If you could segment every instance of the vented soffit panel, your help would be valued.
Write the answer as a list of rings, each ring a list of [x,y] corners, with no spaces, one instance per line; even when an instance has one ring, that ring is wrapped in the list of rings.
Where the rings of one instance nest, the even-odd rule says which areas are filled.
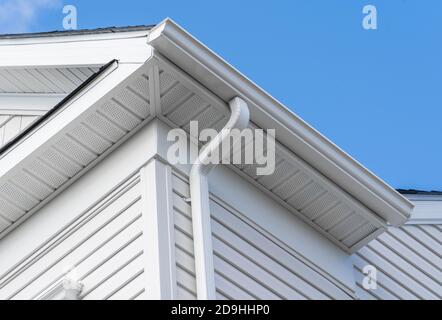
[[[142,65],[118,65],[115,61],[103,74],[86,86],[47,120],[23,137],[0,156],[0,237],[7,234],[88,169],[149,121],[157,117],[174,127],[180,127],[189,132],[189,121],[198,120],[201,128],[207,127],[222,129],[229,115],[226,102],[214,95],[194,79],[165,59],[160,56],[154,56]],[[253,165],[237,165],[230,168],[264,191],[300,218],[343,249],[352,252],[372,239],[385,230],[386,222],[343,191],[291,151],[278,142],[276,150],[276,172],[272,176],[257,177]],[[251,128],[257,128],[252,122]]]
[[[13,94],[52,94],[67,95],[80,85],[99,70],[99,66],[91,66],[71,67],[67,66],[51,67],[0,67],[0,95]]]
[[[322,135],[287,108],[247,78],[170,19],[166,19],[151,30],[148,37],[148,42],[158,52],[195,79],[213,93],[223,100],[228,101],[236,96],[240,96],[248,102],[251,112],[251,117],[254,123],[261,127],[276,129],[277,140],[285,147],[326,177],[347,194],[368,208],[375,214],[390,224],[397,226],[406,222],[413,209],[413,204]]]
[[[229,165],[231,169],[256,186],[331,241],[347,252],[354,252],[386,230],[387,221],[382,218],[350,195],[278,141],[276,147],[276,170],[271,176],[258,176],[256,172],[257,164],[249,165]],[[213,128],[218,131],[223,128],[229,117],[229,111],[226,101],[221,100],[191,76],[160,55],[154,55],[152,61],[157,66],[159,77],[159,107],[156,116],[173,128],[180,127],[190,135],[190,121],[198,121],[200,130],[207,128]],[[252,129],[267,129],[258,126],[253,122],[248,126]],[[250,144],[242,147],[242,153]]]
[[[112,59],[116,59],[123,63],[143,63],[151,56],[150,47],[146,42],[150,27],[135,27],[133,28],[111,28],[92,30],[57,32],[37,34],[31,34],[0,36],[0,68],[5,69],[43,69],[43,75],[33,73],[25,76],[38,82],[42,78],[45,85],[54,77],[58,78],[57,70],[51,70],[58,68],[73,68],[67,72],[73,72],[81,77],[80,71],[75,68],[91,67],[95,68],[105,64]],[[64,91],[64,87],[54,89]],[[48,74],[45,68],[51,69]],[[46,75],[50,79],[43,79]],[[63,85],[70,86],[69,82]],[[44,89],[38,86],[38,90]]]
[[[154,117],[150,102],[149,64],[119,64],[115,61],[109,65],[92,80],[66,99],[60,105],[11,144],[2,150],[0,157],[0,238],[6,235],[60,192],[102,158]]]

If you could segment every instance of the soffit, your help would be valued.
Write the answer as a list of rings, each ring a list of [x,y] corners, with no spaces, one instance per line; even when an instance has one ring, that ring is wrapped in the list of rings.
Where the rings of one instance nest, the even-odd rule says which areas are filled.
[[[353,252],[376,237],[385,230],[387,222],[340,188],[294,153],[277,142],[276,151],[276,170],[271,176],[256,176],[256,169],[260,165],[231,165],[232,169],[257,186],[287,208],[294,214],[346,251]],[[207,128],[222,129],[227,121],[229,114],[226,103],[215,96],[202,86],[194,79],[158,55],[154,60],[159,69],[160,112],[157,116],[173,127],[179,127],[189,132],[189,121],[198,121],[200,130]],[[250,128],[259,128],[256,124],[251,123]]]
[[[122,78],[120,83],[103,91],[103,97],[87,106],[83,106],[85,110],[36,150],[28,153],[26,157],[1,174],[0,181],[0,230],[5,234],[35,211],[64,186],[117,145],[143,124],[157,116],[176,127],[180,127],[188,131],[191,119],[199,121],[200,129],[209,128],[222,129],[229,115],[226,103],[212,94],[190,77],[160,57],[154,57],[136,71]],[[276,172],[270,176],[257,177],[254,165],[242,166],[235,166],[234,170],[265,191],[295,214],[328,238],[347,251],[353,251],[376,236],[385,226],[383,221],[332,183],[294,154],[278,143],[277,148]],[[59,113],[46,123],[61,121],[63,114]],[[78,100],[66,107],[66,111],[76,108]],[[8,160],[7,155],[0,158],[0,163]],[[92,94],[96,88],[84,94]]]
[[[232,97],[241,96],[249,105],[252,121],[263,128],[272,128],[277,130],[277,139],[286,147],[320,172],[343,190],[362,203],[385,220],[395,226],[401,225],[409,218],[414,205],[368,170],[274,98],[267,93],[234,68],[170,19],[166,19],[150,31],[148,38],[148,42],[155,50],[163,55],[209,90],[225,101],[229,101]]]
[[[93,66],[89,67],[46,67],[8,68],[0,68],[0,93],[11,93],[56,94],[67,94],[71,92],[93,74],[98,71],[99,66]]]
[[[58,111],[5,151],[0,157],[0,237],[4,236],[37,210],[108,153],[155,116],[151,109],[150,98],[151,88],[148,71],[148,65],[121,65],[116,68],[116,62],[108,70],[74,96]]]

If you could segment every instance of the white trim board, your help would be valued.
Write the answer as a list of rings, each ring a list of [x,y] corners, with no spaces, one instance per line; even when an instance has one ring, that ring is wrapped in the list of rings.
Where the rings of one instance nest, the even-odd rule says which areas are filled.
[[[147,60],[151,53],[150,47],[146,45],[146,39],[148,31],[138,31],[113,34],[86,35],[37,38],[25,39],[0,39],[0,68],[6,68],[26,67],[28,68],[43,67],[78,66],[101,66],[113,59],[117,59],[122,63],[141,63]]]
[[[405,196],[415,204],[415,208],[411,217],[407,224],[442,224],[442,196],[432,195],[407,195]]]

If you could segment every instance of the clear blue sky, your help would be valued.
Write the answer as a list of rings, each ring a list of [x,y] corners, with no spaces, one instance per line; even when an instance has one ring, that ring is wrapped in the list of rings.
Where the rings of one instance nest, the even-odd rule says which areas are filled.
[[[62,28],[62,8],[65,3],[77,6],[79,28],[88,28],[156,23],[168,16],[172,18],[338,145],[395,188],[415,188],[427,190],[442,189],[442,0],[357,0],[345,1],[341,0],[233,1],[183,1],[150,1],[146,0],[104,1],[21,0],[24,7],[17,10],[17,0],[0,0],[0,32],[46,31]],[[367,31],[361,27],[363,5],[374,4],[378,11],[378,29]]]

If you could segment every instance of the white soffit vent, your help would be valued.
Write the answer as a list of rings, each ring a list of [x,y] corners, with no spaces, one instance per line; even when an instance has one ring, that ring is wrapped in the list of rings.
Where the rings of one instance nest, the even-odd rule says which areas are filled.
[[[148,36],[148,43],[160,54],[168,59],[182,70],[224,101],[228,101],[237,95],[248,101],[252,122],[263,128],[276,129],[276,138],[291,154],[295,154],[308,163],[323,179],[329,179],[339,192],[349,197],[354,204],[367,208],[369,215],[375,219],[379,217],[385,222],[398,226],[406,222],[413,209],[413,204],[327,139],[297,116],[287,108],[260,88],[170,19],[166,19],[151,30]],[[318,196],[314,185],[308,184],[312,192]],[[363,225],[360,229],[369,233],[370,227]],[[352,240],[347,240],[347,244],[351,244]],[[285,199],[293,203],[295,200]]]
[[[10,67],[6,68],[0,68],[0,93],[61,93],[68,94],[84,82],[88,78],[98,71],[99,67],[59,67],[43,68],[45,67],[33,68],[32,67],[26,68],[15,68]]]
[[[276,155],[276,170],[271,176],[256,176],[257,165],[237,165],[234,169],[276,199],[295,214],[346,251],[353,252],[385,230],[386,222],[346,193],[293,153],[277,142]],[[167,123],[174,127],[180,127],[189,132],[189,121],[198,121],[200,130],[208,127],[219,130],[224,126],[228,116],[226,105],[220,100],[187,75],[164,60],[157,57],[160,73],[161,111],[160,117]],[[254,124],[250,128],[257,128]]]
[[[67,185],[70,180],[96,161],[103,154],[110,151],[143,124],[153,118],[150,105],[150,93],[152,89],[148,73],[151,69],[147,63],[143,67],[126,65],[120,66],[115,70],[111,70],[79,93],[84,99],[76,97],[74,101],[40,127],[27,139],[0,156],[0,165],[4,170],[0,174],[0,238],[26,218],[47,201],[58,190]],[[16,149],[24,148],[26,143],[52,122],[62,121],[65,113],[74,112],[81,108],[85,108],[83,112],[79,112],[75,118],[66,122],[66,126],[51,137],[44,136],[48,140],[36,151],[32,150],[27,156],[17,163],[7,157],[14,157],[14,153],[21,151]],[[93,101],[85,96],[98,94],[93,104],[84,105],[84,102]],[[5,168],[9,165],[10,169]]]

